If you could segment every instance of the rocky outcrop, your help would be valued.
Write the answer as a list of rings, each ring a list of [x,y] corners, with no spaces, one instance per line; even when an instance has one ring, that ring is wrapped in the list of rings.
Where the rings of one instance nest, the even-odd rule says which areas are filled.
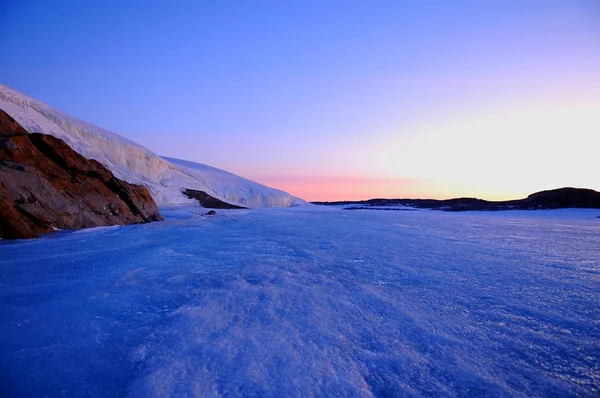
[[[522,199],[503,201],[490,201],[474,198],[458,198],[442,200],[428,199],[375,199],[353,202],[346,201],[342,202],[311,202],[320,205],[354,205],[347,210],[382,208],[393,206],[406,206],[416,208],[423,208],[447,211],[486,211],[519,210],[555,209],[568,208],[600,208],[600,192],[590,189],[566,187],[557,189],[538,192],[530,195],[526,198]]]
[[[63,141],[50,135],[35,133],[29,134],[9,115],[0,109],[0,239],[39,237],[41,233],[51,232],[56,229],[77,229],[89,227],[141,223],[164,219],[147,189],[140,185],[134,185],[118,179],[99,162],[85,158],[73,150]]]
[[[247,209],[244,207],[235,205],[225,202],[210,195],[203,191],[195,190],[191,189],[187,189],[181,192],[191,199],[195,199],[199,202],[201,206],[205,208],[226,209]]]
[[[557,189],[538,192],[530,195],[522,202],[527,208],[528,204],[530,208],[544,208],[548,209],[565,208],[600,208],[600,192],[590,189],[566,187]]]

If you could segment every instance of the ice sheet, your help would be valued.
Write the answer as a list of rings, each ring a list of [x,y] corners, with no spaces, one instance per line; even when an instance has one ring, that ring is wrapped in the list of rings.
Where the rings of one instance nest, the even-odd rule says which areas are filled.
[[[204,216],[204,209],[175,207],[162,210],[167,222],[76,232],[61,231],[36,241],[0,242],[0,388],[3,396],[107,396],[159,397],[176,396],[482,396],[505,397],[548,396],[598,396],[600,379],[600,210],[473,213],[350,211],[306,205],[288,209],[258,209],[217,212],[217,216]]]

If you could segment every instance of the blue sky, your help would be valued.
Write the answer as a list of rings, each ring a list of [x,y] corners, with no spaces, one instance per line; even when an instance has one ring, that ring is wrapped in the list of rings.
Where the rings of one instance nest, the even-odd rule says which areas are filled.
[[[536,190],[571,185],[600,189],[600,179],[592,172],[600,122],[600,80],[600,3],[592,0],[412,1],[31,1],[4,0],[0,14],[3,30],[0,82],[70,114],[130,138],[160,154],[210,164],[286,190],[310,200],[360,199],[378,196],[415,197],[481,196],[491,198],[520,197]]]

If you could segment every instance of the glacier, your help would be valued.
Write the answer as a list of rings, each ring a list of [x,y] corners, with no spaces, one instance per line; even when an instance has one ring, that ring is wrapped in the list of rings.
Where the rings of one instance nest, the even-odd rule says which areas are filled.
[[[109,169],[119,178],[131,183],[146,185],[158,206],[189,203],[193,202],[183,195],[182,191],[187,188],[204,191],[217,198],[233,204],[245,207],[288,207],[305,202],[280,190],[274,189],[216,168],[196,163],[173,159],[162,158],[148,149],[124,137],[68,115],[4,85],[0,84],[0,108],[9,114],[28,131],[49,134],[62,139],[76,151],[85,157],[97,160]]]
[[[345,211],[338,208],[301,205],[296,207],[217,211],[217,216],[205,216],[199,207],[172,206],[163,208],[165,222],[119,227],[106,227],[75,231],[60,231],[37,240],[0,242],[0,395],[4,396],[265,397],[350,396],[430,397],[482,396],[491,397],[591,397],[600,395],[600,210],[582,209],[456,213],[430,211]]]

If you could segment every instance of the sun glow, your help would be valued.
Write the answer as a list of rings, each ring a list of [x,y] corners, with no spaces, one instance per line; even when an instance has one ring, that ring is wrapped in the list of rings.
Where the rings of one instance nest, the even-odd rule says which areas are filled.
[[[342,143],[328,156],[337,165],[345,165],[346,169],[327,168],[330,174],[302,175],[302,170],[297,169],[285,178],[274,178],[268,175],[254,176],[259,182],[278,187],[308,200],[354,200],[378,197],[391,198],[446,198],[466,196],[495,200],[523,198],[536,191],[567,186],[600,189],[600,179],[597,173],[597,164],[600,127],[600,102],[591,98],[585,101],[581,100],[512,103],[469,109],[458,116],[442,118],[434,123],[425,123],[399,127],[397,131],[383,135],[373,135],[371,145]]]
[[[453,196],[469,195],[493,199],[506,199],[526,195],[536,190],[568,186],[600,188],[600,180],[597,171],[598,134],[600,130],[600,102],[572,102],[550,103],[544,105],[522,104],[493,111],[475,111],[470,115],[439,123],[414,128],[408,138],[392,139],[377,148],[379,155],[379,166],[393,172],[416,178],[434,181],[433,185],[452,186]]]

